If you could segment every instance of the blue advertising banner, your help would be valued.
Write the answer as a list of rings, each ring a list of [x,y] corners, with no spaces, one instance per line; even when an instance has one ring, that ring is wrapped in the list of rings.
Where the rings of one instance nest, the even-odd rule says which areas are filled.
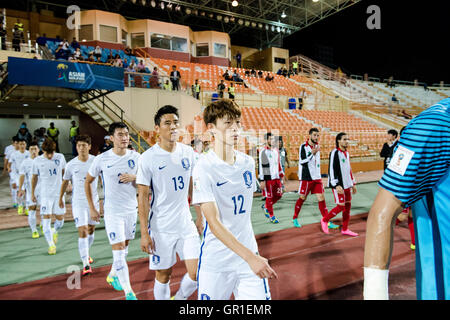
[[[62,60],[53,61],[49,60],[28,59],[22,58],[8,57],[8,81],[10,84],[31,85],[69,88],[81,90],[98,89],[116,91],[124,91],[124,69],[116,67],[91,64],[70,62]]]

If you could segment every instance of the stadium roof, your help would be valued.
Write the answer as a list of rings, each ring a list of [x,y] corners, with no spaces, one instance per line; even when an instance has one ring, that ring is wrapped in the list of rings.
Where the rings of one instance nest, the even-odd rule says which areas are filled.
[[[82,10],[95,9],[119,13],[129,19],[152,19],[190,26],[194,30],[216,30],[230,34],[233,44],[254,47],[265,48],[273,45],[282,47],[284,38],[294,33],[363,0],[239,0],[235,1],[229,0],[130,0],[76,1],[70,0],[56,1],[18,0],[8,2],[7,8],[22,10],[27,7],[29,11],[37,11],[42,8],[59,12],[58,16],[67,16],[65,9],[70,5],[78,5]],[[233,2],[237,2],[238,6],[233,6]]]

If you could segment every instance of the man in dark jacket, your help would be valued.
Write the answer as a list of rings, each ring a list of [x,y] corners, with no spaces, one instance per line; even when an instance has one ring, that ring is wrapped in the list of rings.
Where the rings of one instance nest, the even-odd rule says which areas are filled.
[[[392,157],[393,153],[394,150],[397,145],[398,141],[398,132],[394,129],[390,129],[388,132],[388,141],[384,144],[380,153],[380,157],[384,157],[384,171],[387,167]]]

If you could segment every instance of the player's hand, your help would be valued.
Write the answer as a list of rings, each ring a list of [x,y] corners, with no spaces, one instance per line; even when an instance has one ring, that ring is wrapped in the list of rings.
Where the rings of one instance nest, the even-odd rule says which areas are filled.
[[[398,215],[398,220],[401,222],[405,221],[408,217],[409,214],[407,213],[403,213],[403,212]]]
[[[132,174],[129,174],[125,173],[120,175],[119,179],[121,183],[128,183],[132,182],[136,180],[136,176]]]
[[[319,150],[320,152],[320,146],[319,145],[315,145],[315,147],[311,149],[313,150],[311,151],[313,155],[314,154],[315,155]]]
[[[13,189],[16,189],[17,188],[17,184],[15,183],[13,183],[12,186]]]
[[[344,190],[343,190],[342,186],[338,186],[337,185],[336,190],[338,193],[339,194],[344,194]]]
[[[100,221],[100,213],[94,208],[90,208],[90,216],[91,220],[98,222]]]
[[[261,256],[254,254],[248,263],[253,272],[260,278],[270,278],[268,279],[274,278],[272,277],[279,278],[278,277],[276,273],[270,266],[267,259]]]
[[[154,243],[151,238],[147,231],[145,232],[141,232],[141,249],[142,251],[147,253],[148,254],[152,254],[154,251],[155,250]]]
[[[64,208],[64,203],[62,199],[59,199],[59,206],[61,209]]]
[[[354,185],[352,188],[352,193],[355,194],[356,194],[357,190],[356,186]]]
[[[265,181],[261,181],[260,184],[260,188],[262,192],[265,188]]]
[[[32,196],[32,201],[35,203],[37,203],[37,199],[35,195],[33,193]]]
[[[199,234],[201,235],[203,231],[204,227],[203,226],[203,222],[201,218],[199,219],[197,219],[196,223],[196,227]]]
[[[18,193],[18,197],[23,197],[24,193],[24,190],[19,190]]]

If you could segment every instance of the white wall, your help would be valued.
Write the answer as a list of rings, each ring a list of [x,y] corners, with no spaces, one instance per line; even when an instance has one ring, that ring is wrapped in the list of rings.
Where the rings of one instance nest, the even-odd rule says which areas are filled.
[[[69,139],[69,130],[71,126],[71,121],[75,120],[78,126],[79,121],[78,116],[71,116],[71,119],[54,119],[50,118],[44,119],[29,119],[27,114],[22,118],[3,118],[0,114],[0,154],[4,154],[5,147],[11,143],[11,139],[17,132],[22,122],[26,122],[28,130],[29,130],[32,136],[35,129],[42,127],[48,128],[51,121],[55,123],[55,127],[59,129],[60,133],[58,140],[60,151],[65,154],[72,154],[72,146],[68,139]]]

